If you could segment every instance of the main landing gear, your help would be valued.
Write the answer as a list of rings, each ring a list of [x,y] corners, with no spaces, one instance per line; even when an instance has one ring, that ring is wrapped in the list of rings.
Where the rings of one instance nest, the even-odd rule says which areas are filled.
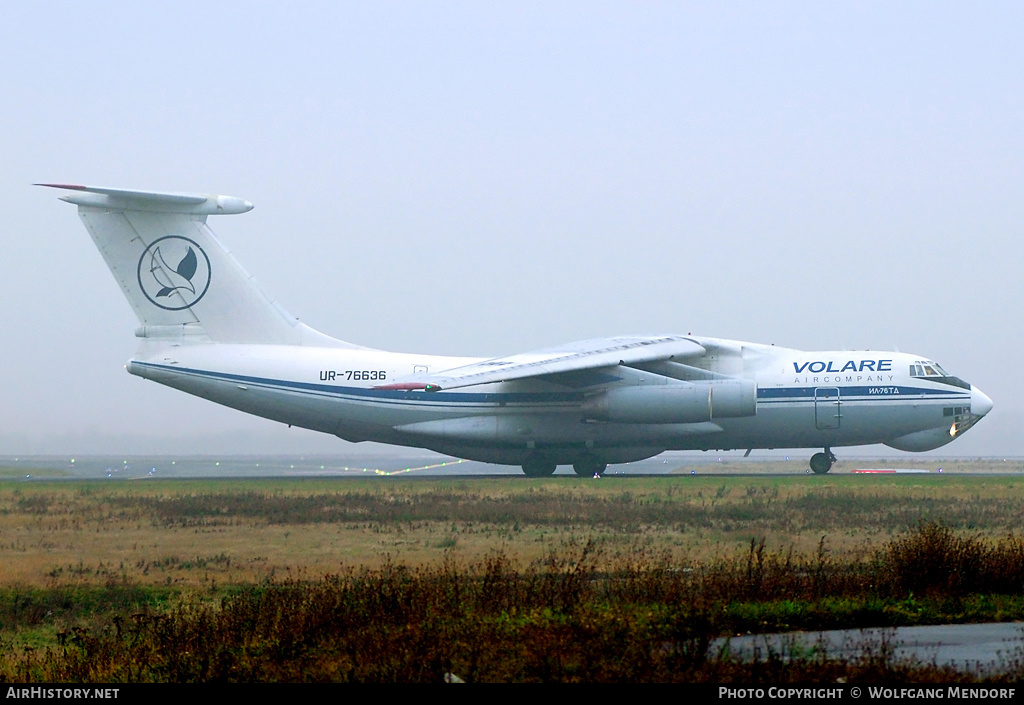
[[[535,453],[528,457],[522,466],[524,474],[529,477],[544,477],[552,475],[556,469],[556,464],[554,460],[540,453]],[[605,471],[608,465],[595,455],[587,454],[578,457],[573,464],[573,469],[578,476],[585,477],[601,476]]]
[[[585,477],[601,476],[605,471],[608,465],[593,455],[586,455],[579,458],[573,464],[574,471],[578,476]]]
[[[814,454],[811,458],[809,463],[811,472],[812,471],[816,474],[827,474],[836,460],[836,457],[827,446],[823,452]]]
[[[557,466],[554,462],[542,455],[536,454],[527,458],[526,462],[523,463],[522,468],[525,475],[529,477],[543,477],[552,475],[555,471]]]

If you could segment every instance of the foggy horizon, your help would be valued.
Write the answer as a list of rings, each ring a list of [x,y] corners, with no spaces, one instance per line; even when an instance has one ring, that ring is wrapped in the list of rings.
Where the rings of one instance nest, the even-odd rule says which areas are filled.
[[[188,2],[163,7],[111,2],[99,5],[11,6],[0,31],[5,76],[2,180],[7,221],[2,271],[4,403],[0,406],[0,455],[30,454],[166,452],[257,453],[361,453],[369,447],[251,417],[126,374],[138,324],[73,208],[37,182],[226,194],[254,202],[252,213],[208,219],[214,233],[270,294],[304,322],[339,339],[386,350],[491,357],[610,335],[686,333],[812,350],[903,350],[935,361],[991,396],[995,410],[960,439],[927,454],[900,453],[876,446],[834,449],[840,459],[894,453],[908,458],[1024,456],[1019,356],[1022,283],[1017,256],[1024,189],[1021,6],[1014,4],[806,4],[557,3],[548,5],[448,3],[309,3],[294,7]]]

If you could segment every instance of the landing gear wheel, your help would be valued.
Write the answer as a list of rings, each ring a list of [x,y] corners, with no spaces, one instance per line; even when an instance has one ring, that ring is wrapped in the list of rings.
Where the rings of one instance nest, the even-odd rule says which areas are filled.
[[[522,466],[524,474],[529,477],[543,477],[552,475],[556,469],[556,464],[543,456],[530,456]]]
[[[599,476],[603,474],[608,465],[596,457],[587,455],[579,458],[573,465],[574,472],[581,477],[588,477]]]
[[[824,452],[814,454],[809,461],[810,469],[816,474],[827,474],[836,460],[836,457],[832,454],[830,450],[826,448]]]

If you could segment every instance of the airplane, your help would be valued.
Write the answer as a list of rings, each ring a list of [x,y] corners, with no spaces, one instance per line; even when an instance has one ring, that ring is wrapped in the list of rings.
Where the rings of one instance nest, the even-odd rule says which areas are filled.
[[[61,200],[77,205],[80,216],[138,318],[139,349],[126,366],[129,373],[263,418],[334,435],[351,442],[369,441],[428,449],[463,459],[519,466],[528,477],[551,476],[559,465],[570,465],[579,476],[600,476],[609,465],[638,461],[671,450],[822,448],[809,459],[808,473],[827,474],[836,460],[831,448],[876,444],[913,452],[933,450],[959,437],[993,409],[990,397],[924,356],[888,351],[804,351],[755,343],[677,334],[620,336],[584,341],[492,359],[386,352],[334,339],[300,322],[266,294],[220,243],[207,224],[207,216],[248,213],[254,205],[240,198],[206,194],[153,192],[62,184],[36,184],[66,191]]]

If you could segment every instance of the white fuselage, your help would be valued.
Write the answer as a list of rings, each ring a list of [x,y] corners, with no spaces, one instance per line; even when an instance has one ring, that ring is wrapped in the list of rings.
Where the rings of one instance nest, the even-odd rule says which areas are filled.
[[[869,351],[809,352],[742,342],[695,338],[712,343],[716,353],[699,363],[710,374],[751,380],[756,389],[756,406],[751,414],[720,418],[712,410],[707,419],[688,422],[627,422],[594,418],[594,384],[558,384],[540,379],[517,380],[445,391],[381,389],[388,381],[477,362],[476,358],[452,358],[357,349],[265,345],[155,342],[144,344],[129,366],[129,372],[242,411],[289,424],[336,435],[349,441],[370,441],[429,448],[460,457],[505,464],[522,464],[530,454],[541,450],[560,463],[570,463],[581,453],[598,454],[608,462],[629,462],[672,449],[822,448],[882,443],[909,451],[930,450],[952,440],[992,407],[987,397],[972,386],[950,376],[911,376],[921,357],[904,353]],[[601,370],[600,394],[618,388],[656,391],[666,380],[638,369],[614,367]]]

